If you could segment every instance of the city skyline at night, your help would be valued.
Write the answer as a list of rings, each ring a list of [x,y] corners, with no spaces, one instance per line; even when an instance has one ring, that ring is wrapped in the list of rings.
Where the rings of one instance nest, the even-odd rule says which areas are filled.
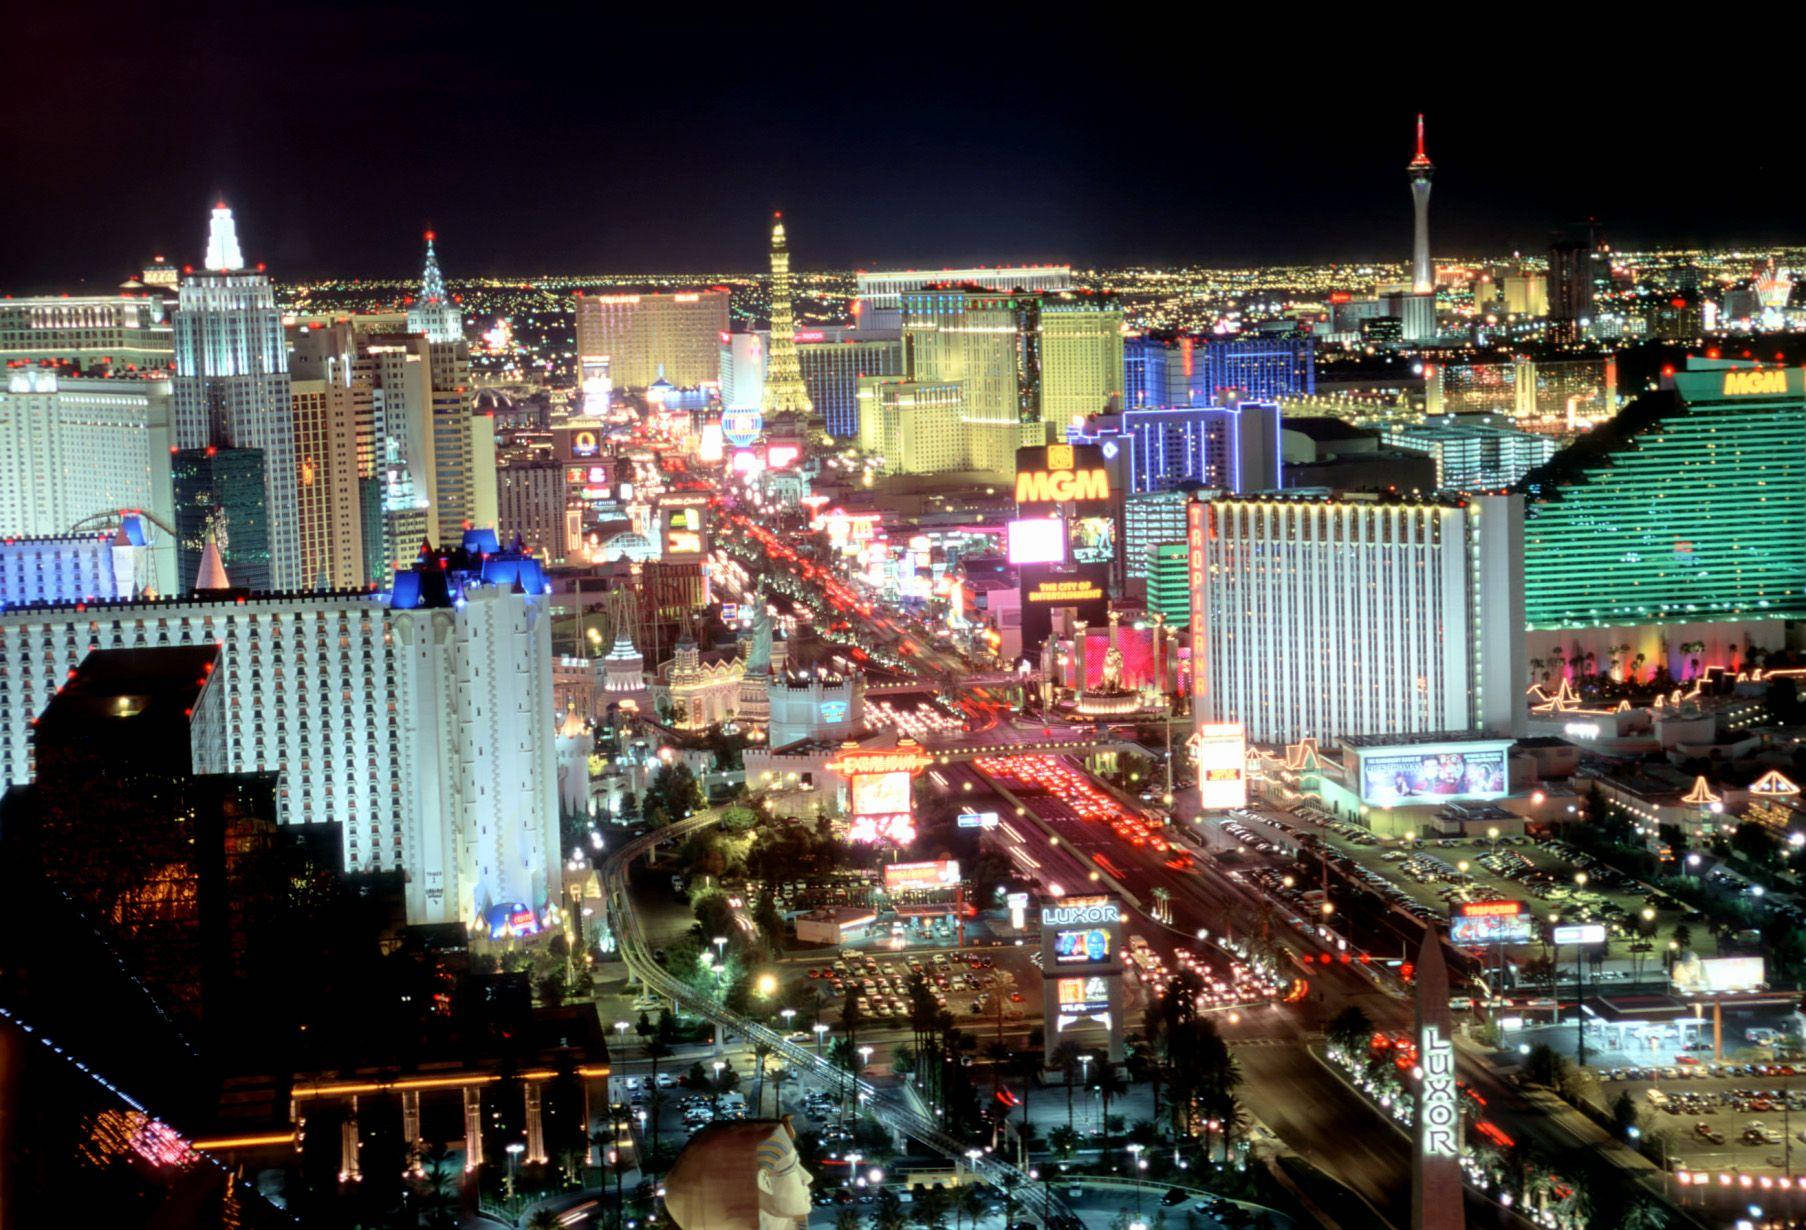
[[[20,14],[1,124],[17,189],[0,196],[0,979],[0,1230],[1324,1230],[1806,1230],[1806,629],[1806,248],[1785,141],[1750,125],[1784,108],[1785,52],[1683,57],[1675,35],[1488,10],[1483,36],[1416,14],[1188,9],[995,10],[318,3],[141,7],[74,0]]]

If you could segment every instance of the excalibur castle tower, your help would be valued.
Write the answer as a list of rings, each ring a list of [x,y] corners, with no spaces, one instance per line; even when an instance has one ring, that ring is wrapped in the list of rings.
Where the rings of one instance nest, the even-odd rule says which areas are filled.
[[[241,454],[246,465],[261,464],[262,508],[267,521],[258,534],[267,544],[267,585],[279,590],[299,589],[303,584],[297,506],[295,437],[284,332],[269,278],[260,271],[246,271],[231,210],[222,201],[213,209],[203,271],[182,277],[173,324],[175,371],[172,383],[173,433],[177,449],[209,457],[228,451]],[[181,483],[177,482],[177,520],[183,519]],[[227,525],[225,531],[241,540],[245,526]],[[240,577],[241,585],[265,579]],[[180,579],[185,586],[193,577],[185,573]],[[191,544],[197,557],[202,543]],[[221,509],[229,520],[233,509]]]
[[[1434,272],[1429,245],[1428,212],[1434,166],[1424,150],[1424,117],[1420,112],[1417,117],[1416,152],[1407,167],[1414,204],[1415,225],[1411,276],[1413,293],[1423,294],[1434,292]]]
[[[787,244],[781,213],[776,213],[772,229],[770,264],[770,335],[764,397],[764,416],[768,421],[777,415],[788,414],[805,418],[812,416],[813,410],[801,373],[795,342],[795,326],[792,302]]]

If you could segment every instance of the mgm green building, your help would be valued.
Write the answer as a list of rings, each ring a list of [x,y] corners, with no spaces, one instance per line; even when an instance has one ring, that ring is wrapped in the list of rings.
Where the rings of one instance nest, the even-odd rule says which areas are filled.
[[[1752,651],[1799,643],[1806,622],[1806,370],[1692,358],[1665,389],[1640,398],[1526,477],[1526,619],[1532,676],[1586,669],[1647,677],[1660,667],[1682,680],[1710,667],[1743,667]]]

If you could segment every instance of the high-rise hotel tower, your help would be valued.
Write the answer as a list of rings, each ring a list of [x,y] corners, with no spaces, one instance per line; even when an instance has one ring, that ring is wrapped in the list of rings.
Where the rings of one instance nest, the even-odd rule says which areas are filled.
[[[245,268],[231,210],[221,202],[213,209],[203,270],[183,277],[173,322],[175,366],[172,388],[174,445],[183,450],[242,450],[261,454],[270,586],[281,591],[303,585],[297,515],[295,443],[284,332],[269,277]],[[228,535],[233,509],[219,508]],[[191,586],[194,577],[180,576],[180,586]]]

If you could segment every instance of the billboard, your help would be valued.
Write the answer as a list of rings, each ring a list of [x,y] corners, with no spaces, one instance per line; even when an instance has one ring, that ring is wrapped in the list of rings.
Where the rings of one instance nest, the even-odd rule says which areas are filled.
[[[1077,963],[1100,964],[1110,961],[1113,955],[1110,932],[1104,927],[1090,927],[1058,930],[1054,933],[1053,946],[1056,961],[1065,964]]]
[[[1533,917],[1525,902],[1501,900],[1459,903],[1451,916],[1449,940],[1457,946],[1478,946],[1500,944],[1526,944],[1532,941]]]
[[[1247,800],[1246,775],[1246,744],[1243,725],[1237,723],[1206,723],[1201,725],[1190,741],[1197,772],[1202,807],[1206,809],[1223,809],[1244,807]]]
[[[1082,512],[1104,512],[1112,494],[1109,476],[1102,451],[1098,445],[1061,443],[1023,448],[1017,451],[1015,497],[1020,512],[1034,507],[1057,504],[1090,505],[1095,507],[1078,509]]]
[[[902,845],[913,838],[912,778],[933,762],[913,740],[903,739],[893,748],[862,749],[853,744],[846,745],[825,767],[847,779],[849,795],[849,840],[871,844],[885,839]]]
[[[802,456],[803,449],[800,441],[792,440],[773,440],[768,443],[765,452],[765,464],[770,469],[782,469],[791,466]]]
[[[1076,563],[1109,563],[1116,557],[1116,520],[1110,516],[1084,516],[1072,519],[1070,530],[1070,543],[1072,559]]]
[[[1119,962],[1122,916],[1117,899],[1104,895],[1065,898],[1041,908],[1043,999],[1053,1036],[1084,1024],[1102,1026],[1105,1032],[1104,1042],[1112,1061],[1120,1057],[1122,1045],[1122,970]]]
[[[886,893],[893,894],[903,891],[937,890],[959,885],[961,881],[960,863],[952,859],[942,859],[929,862],[888,864],[883,869],[883,882]]]
[[[911,776],[906,771],[878,774],[863,774],[853,778],[851,784],[851,814],[862,816],[910,812],[911,805]]]
[[[660,513],[663,521],[663,553],[665,558],[703,555],[706,549],[703,533],[705,522],[704,509],[697,506],[683,506],[673,507],[661,501]]]
[[[1012,520],[1007,524],[1008,560],[1012,565],[1035,564],[1059,564],[1065,561],[1064,525],[1059,518],[1037,517]]]
[[[1672,986],[1678,992],[1690,994],[1717,994],[1758,990],[1766,984],[1765,961],[1760,957],[1737,957],[1702,959],[1690,954],[1686,959],[1676,962],[1672,974]]]
[[[1361,797],[1364,802],[1380,806],[1465,800],[1485,800],[1503,797],[1508,793],[1507,742],[1496,743],[1384,748],[1359,752]]]
[[[1572,924],[1555,926],[1552,930],[1551,941],[1555,946],[1597,944],[1606,942],[1606,929],[1604,924]]]

